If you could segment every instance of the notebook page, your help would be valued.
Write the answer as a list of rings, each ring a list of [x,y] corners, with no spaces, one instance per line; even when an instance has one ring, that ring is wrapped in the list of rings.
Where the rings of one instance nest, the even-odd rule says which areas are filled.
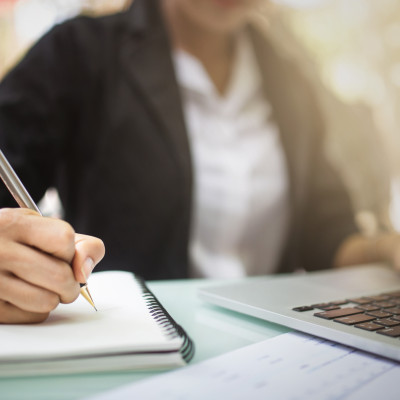
[[[38,358],[42,359],[66,356],[78,356],[108,353],[123,353],[141,351],[173,350],[179,348],[182,339],[171,339],[164,335],[162,329],[150,315],[140,286],[130,273],[118,271],[93,273],[89,280],[89,288],[98,312],[81,296],[72,304],[59,306],[44,323],[31,325],[3,325],[0,329],[0,361],[9,360],[26,360]]]
[[[134,384],[129,385],[86,399],[91,400],[159,399],[168,400],[182,400],[226,399],[235,400],[250,399],[254,400],[277,399],[303,400],[346,399],[356,400],[382,398],[389,400],[397,400],[399,395],[397,382],[400,378],[400,363],[367,354],[341,345],[300,333],[287,333],[240,349],[215,358]]]

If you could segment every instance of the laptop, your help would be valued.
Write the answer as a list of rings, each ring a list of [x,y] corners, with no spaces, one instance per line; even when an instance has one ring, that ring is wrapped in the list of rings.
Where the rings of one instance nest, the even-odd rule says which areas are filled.
[[[304,273],[286,274],[247,278],[240,280],[200,289],[199,294],[200,298],[215,305],[249,315],[372,353],[395,360],[400,361],[400,273],[384,265],[375,264],[339,269]]]

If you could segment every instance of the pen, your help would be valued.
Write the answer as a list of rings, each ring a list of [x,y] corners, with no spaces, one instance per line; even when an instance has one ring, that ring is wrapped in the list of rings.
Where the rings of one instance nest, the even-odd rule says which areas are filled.
[[[0,151],[0,176],[6,186],[18,204],[22,208],[28,208],[37,212],[42,216],[42,213],[29,194],[19,178],[1,150]],[[81,295],[91,304],[96,311],[97,311],[92,298],[88,289],[87,284],[82,284],[80,291]]]

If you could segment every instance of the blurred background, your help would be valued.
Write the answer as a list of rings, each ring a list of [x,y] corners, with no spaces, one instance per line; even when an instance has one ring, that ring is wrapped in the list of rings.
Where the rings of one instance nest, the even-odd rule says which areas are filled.
[[[326,146],[327,152],[342,174],[351,194],[357,219],[361,228],[370,233],[379,228],[400,230],[400,77],[400,0],[264,0],[255,17],[268,33],[290,57],[294,57],[311,79],[315,87],[326,118],[328,135]],[[0,0],[0,78],[13,66],[34,42],[55,24],[80,13],[98,15],[120,11],[132,1],[126,0]],[[55,191],[49,191],[42,205],[43,212],[61,214]]]

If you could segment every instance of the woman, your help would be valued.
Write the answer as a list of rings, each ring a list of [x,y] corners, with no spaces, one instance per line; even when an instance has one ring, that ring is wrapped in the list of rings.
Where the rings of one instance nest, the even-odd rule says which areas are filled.
[[[381,260],[394,260],[397,252],[397,235],[372,242],[357,234],[348,197],[340,181],[325,159],[322,149],[323,129],[317,106],[306,82],[293,64],[282,56],[249,20],[257,1],[250,0],[136,0],[126,13],[95,19],[80,17],[56,27],[38,43],[0,85],[0,145],[35,199],[39,199],[48,187],[57,186],[65,211],[65,217],[77,230],[103,238],[107,248],[107,256],[97,269],[127,269],[150,279],[200,277],[229,277],[295,270],[299,268],[316,269]],[[1,194],[1,205],[9,205],[5,195]]]

